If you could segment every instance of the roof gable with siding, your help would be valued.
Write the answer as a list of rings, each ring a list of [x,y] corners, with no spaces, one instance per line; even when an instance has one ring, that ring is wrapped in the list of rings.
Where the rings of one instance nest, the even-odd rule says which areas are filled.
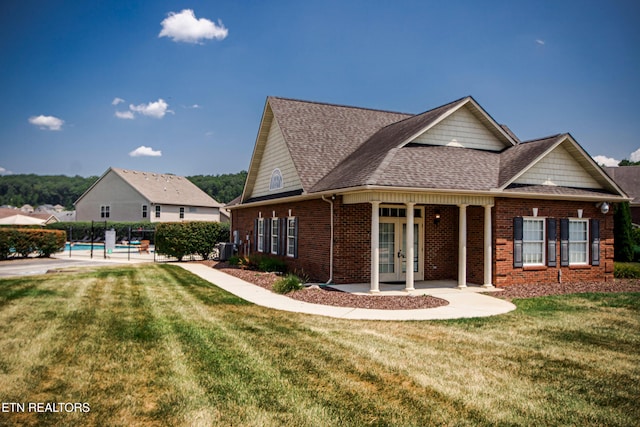
[[[492,132],[485,123],[481,122],[473,113],[467,104],[457,110],[440,122],[420,135],[411,142],[416,143],[430,145],[436,145],[493,151],[501,151],[512,144],[505,145],[504,139],[500,140],[496,135],[496,131]]]
[[[124,169],[111,167],[74,203],[77,204],[95,189],[101,187],[103,182],[115,176],[124,183],[134,192],[144,199],[151,203],[166,205],[175,205],[201,207],[221,207],[222,205],[199,188],[185,177],[167,174],[162,174]],[[125,187],[121,187],[119,191],[125,191]]]
[[[277,121],[276,119],[271,122],[261,160],[257,167],[255,184],[251,192],[248,196],[252,198],[267,196],[271,194],[293,191],[303,189],[292,159]],[[282,178],[282,186],[278,188],[271,188],[271,178],[277,168]]]

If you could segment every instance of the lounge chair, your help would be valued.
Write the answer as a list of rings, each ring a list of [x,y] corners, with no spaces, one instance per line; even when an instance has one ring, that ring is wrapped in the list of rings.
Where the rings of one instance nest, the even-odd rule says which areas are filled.
[[[149,253],[149,249],[150,241],[148,240],[141,240],[138,249],[139,253]]]

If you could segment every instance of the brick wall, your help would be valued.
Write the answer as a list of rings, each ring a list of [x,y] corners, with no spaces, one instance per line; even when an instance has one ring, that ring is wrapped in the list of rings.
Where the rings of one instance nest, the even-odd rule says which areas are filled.
[[[595,281],[608,281],[613,280],[613,214],[603,215],[593,202],[552,201],[496,198],[493,219],[494,223],[494,282],[495,286],[507,286],[512,284],[529,283],[545,283],[558,282],[560,271],[562,282]],[[600,266],[578,266],[560,267],[559,255],[560,251],[560,242],[558,237],[556,248],[558,256],[557,267],[533,267],[513,268],[513,218],[519,216],[532,216],[532,211],[534,207],[538,208],[538,217],[567,218],[577,218],[577,209],[583,209],[583,218],[593,219],[600,219],[600,251],[601,255]],[[557,225],[559,237],[559,220]]]
[[[600,280],[613,280],[613,214],[602,215],[593,202],[576,202],[497,198],[492,213],[493,234],[493,283],[499,287],[518,283],[557,282],[561,270],[563,282]],[[583,218],[600,218],[601,248],[601,266],[563,267],[555,267],[513,268],[513,218],[517,216],[532,216],[533,207],[539,208],[538,217],[577,218],[577,209],[584,209]],[[291,203],[280,203],[269,206],[235,209],[232,213],[232,230],[239,230],[242,239],[249,235],[251,242],[251,252],[255,251],[254,222],[260,211],[263,217],[272,217],[274,210],[277,217],[288,217],[290,208],[292,216],[299,217],[298,258],[280,257],[288,263],[290,269],[303,272],[315,281],[325,282],[329,279],[330,229],[330,204],[320,199]],[[370,248],[371,204],[343,204],[340,196],[334,202],[334,271],[333,282],[338,283],[368,283],[370,279]],[[458,268],[458,239],[459,207],[428,205],[424,207],[424,280],[457,280]],[[470,205],[467,209],[467,279],[469,283],[482,284],[484,280],[484,207]],[[438,224],[433,222],[437,211],[441,216]],[[556,251],[559,259],[559,238]]]
[[[250,241],[249,253],[256,253],[255,230],[254,232],[255,222],[261,212],[263,218],[270,218],[274,216],[281,218],[288,217],[291,209],[291,216],[298,217],[298,257],[278,256],[270,254],[265,255],[284,260],[287,264],[290,270],[307,275],[311,280],[323,282],[328,280],[329,276],[330,205],[320,199],[291,203],[279,203],[267,206],[233,209],[231,231],[238,230],[240,238],[244,241],[239,253],[244,254],[246,247],[246,238],[248,234]]]

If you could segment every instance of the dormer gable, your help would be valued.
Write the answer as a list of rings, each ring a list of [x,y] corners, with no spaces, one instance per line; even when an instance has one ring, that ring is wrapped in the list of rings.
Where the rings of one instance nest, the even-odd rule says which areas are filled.
[[[460,103],[431,124],[419,134],[407,142],[407,143],[475,149],[487,151],[499,152],[518,143],[512,134],[496,123],[490,115],[471,97],[466,97]]]

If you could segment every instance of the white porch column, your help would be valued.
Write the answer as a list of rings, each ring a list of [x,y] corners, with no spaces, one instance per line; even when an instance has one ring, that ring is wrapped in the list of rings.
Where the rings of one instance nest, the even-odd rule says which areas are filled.
[[[467,213],[466,211],[467,205],[459,205],[459,252],[458,256],[459,260],[458,273],[458,288],[465,288],[466,286],[467,246]]]
[[[371,233],[371,274],[370,293],[379,293],[379,220],[379,209],[380,201],[371,201],[372,207]]]
[[[406,256],[405,260],[406,272],[406,280],[405,291],[411,291],[415,290],[414,285],[414,233],[414,209],[415,203],[411,202],[406,202],[406,216],[407,220],[406,229],[406,245],[405,252]]]
[[[484,282],[482,286],[486,288],[493,288],[492,279],[492,223],[491,210],[493,205],[485,205],[484,220]]]

